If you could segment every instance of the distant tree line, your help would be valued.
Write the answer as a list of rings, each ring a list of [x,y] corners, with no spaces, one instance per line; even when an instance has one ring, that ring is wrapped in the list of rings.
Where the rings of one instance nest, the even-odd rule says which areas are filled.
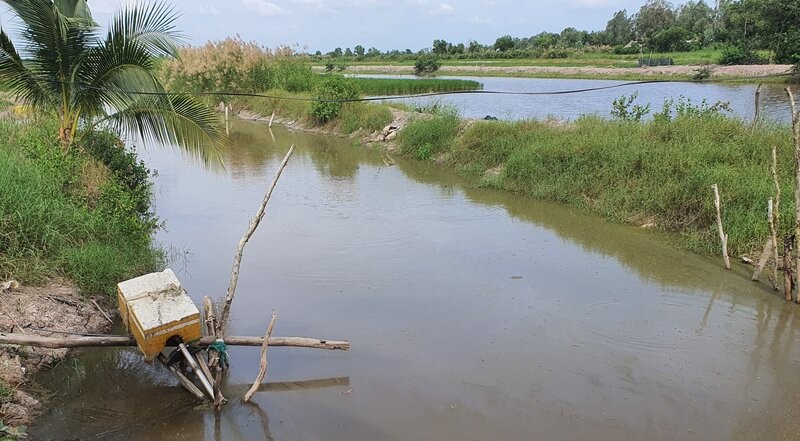
[[[590,31],[567,27],[559,33],[543,32],[526,38],[507,35],[497,38],[493,44],[483,44],[476,41],[456,43],[440,39],[434,40],[431,47],[413,53],[410,49],[383,52],[373,47],[367,50],[361,45],[343,50],[339,47],[326,54],[316,53],[317,58],[357,60],[404,60],[415,59],[422,54],[432,54],[442,59],[531,58],[565,58],[574,52],[612,52],[618,54],[635,54],[641,52],[668,52],[687,51],[710,47],[724,47],[722,62],[737,63],[768,62],[756,54],[756,50],[769,50],[775,63],[800,63],[800,0],[717,0],[712,7],[703,0],[689,1],[682,5],[674,6],[666,0],[648,0],[637,12],[630,14],[625,10],[617,11],[608,21],[604,30]]]

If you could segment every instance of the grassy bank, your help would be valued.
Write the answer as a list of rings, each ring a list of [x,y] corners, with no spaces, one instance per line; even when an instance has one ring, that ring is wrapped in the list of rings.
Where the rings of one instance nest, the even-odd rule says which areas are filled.
[[[54,276],[62,276],[76,283],[84,295],[113,294],[117,282],[156,268],[162,259],[160,253],[152,248],[150,236],[157,221],[149,212],[150,190],[147,171],[132,154],[127,153],[117,138],[106,132],[89,135],[81,145],[65,155],[57,139],[57,125],[51,121],[38,121],[23,123],[8,119],[0,119],[0,250],[0,279],[13,278],[24,284],[39,284]]]
[[[465,125],[455,114],[441,114],[431,119],[413,122],[400,133],[399,142],[402,153],[408,156],[435,162],[481,178],[481,185],[520,193],[533,198],[555,201],[600,215],[613,221],[680,233],[688,249],[702,253],[717,253],[719,248],[711,185],[718,183],[722,194],[723,216],[732,256],[760,250],[768,234],[766,202],[774,193],[770,172],[770,145],[778,146],[780,174],[784,197],[781,207],[783,231],[790,231],[793,214],[793,158],[789,128],[764,125],[753,131],[743,122],[707,112],[697,114],[657,118],[650,122],[612,121],[585,116],[572,124],[530,121],[518,122],[477,122]]]

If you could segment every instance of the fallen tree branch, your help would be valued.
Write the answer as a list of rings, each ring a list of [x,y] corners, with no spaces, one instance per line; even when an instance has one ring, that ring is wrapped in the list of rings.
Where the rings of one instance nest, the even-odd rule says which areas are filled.
[[[257,228],[264,216],[267,205],[282,173],[294,151],[295,146],[291,145],[280,165],[272,182],[256,214],[255,218],[251,219],[248,229],[240,240],[234,259],[229,285],[226,294],[224,305],[217,325],[216,334],[218,338],[224,337],[225,330],[230,312],[231,305],[234,298],[237,285],[242,257],[245,246]]]
[[[257,391],[266,374],[268,366],[267,354],[268,344],[267,344],[272,334],[277,318],[277,313],[274,309],[266,331],[264,340],[261,347],[260,362],[259,371],[254,382],[250,388],[245,394],[242,399],[242,403],[247,403],[255,392]]]
[[[116,335],[100,336],[54,337],[47,337],[15,333],[0,333],[0,344],[24,345],[54,349],[63,348],[96,347],[114,347],[137,346],[133,337]],[[349,341],[322,340],[318,339],[301,337],[269,337],[269,346],[292,347],[331,350],[350,350],[350,345]],[[227,346],[248,346],[255,347],[262,346],[264,338],[251,336],[231,336],[223,338]],[[199,342],[199,346],[206,347],[216,340],[212,337],[203,337]]]

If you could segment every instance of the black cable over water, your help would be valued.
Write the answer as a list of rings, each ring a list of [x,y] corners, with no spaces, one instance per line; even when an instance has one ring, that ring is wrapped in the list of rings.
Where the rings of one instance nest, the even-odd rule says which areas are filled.
[[[313,98],[270,95],[257,93],[221,91],[201,92],[156,92],[134,91],[122,89],[112,89],[95,86],[86,83],[72,82],[58,82],[62,84],[70,84],[90,90],[148,96],[224,96],[262,98],[269,99],[291,101],[333,103],[342,103],[365,102],[407,99],[452,95],[473,94],[498,95],[549,96],[584,93],[632,86],[685,81],[679,80],[660,80],[632,81],[610,85],[579,89],[532,92],[497,91],[477,90],[467,90],[421,93],[423,94],[385,96],[329,100]],[[731,81],[736,82],[744,80],[756,80],[791,76],[795,74],[787,72],[786,73],[763,76],[741,77],[718,80],[726,82]],[[704,84],[712,81],[688,81],[695,83]]]

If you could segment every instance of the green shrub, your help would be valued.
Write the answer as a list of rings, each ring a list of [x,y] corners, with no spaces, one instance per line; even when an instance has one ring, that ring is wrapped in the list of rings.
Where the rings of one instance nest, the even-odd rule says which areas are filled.
[[[149,206],[149,184],[142,181],[141,168],[134,158],[118,152],[103,157],[112,165],[108,167],[79,149],[72,149],[68,155],[63,154],[49,120],[25,125],[4,119],[0,123],[0,244],[0,278],[5,279],[13,277],[23,283],[36,284],[54,276],[64,276],[74,281],[83,293],[91,295],[103,293],[113,296],[115,283],[158,268],[162,262],[160,252],[151,247],[151,234],[156,226],[155,218],[148,214],[142,214],[142,202]],[[103,151],[99,146],[105,140],[117,145],[119,141],[100,134],[91,141],[96,143],[91,150]],[[127,165],[134,168],[130,177],[124,171]]]
[[[414,71],[415,75],[422,75],[431,74],[435,72],[439,69],[440,65],[439,61],[437,57],[431,54],[424,54],[418,58],[415,62],[414,67]]]
[[[758,54],[749,48],[741,44],[729,45],[723,48],[722,53],[717,63],[721,65],[744,65],[767,64],[768,60]]]
[[[638,92],[635,92],[628,97],[622,96],[614,100],[612,106],[611,114],[614,118],[626,121],[639,121],[650,112],[650,104],[643,106],[637,104],[633,104],[638,97]]]
[[[310,107],[310,115],[319,123],[325,123],[337,117],[341,108],[343,103],[335,101],[356,99],[359,94],[357,86],[353,81],[345,77],[337,75],[331,75],[323,79],[315,88],[313,96],[315,100]]]

